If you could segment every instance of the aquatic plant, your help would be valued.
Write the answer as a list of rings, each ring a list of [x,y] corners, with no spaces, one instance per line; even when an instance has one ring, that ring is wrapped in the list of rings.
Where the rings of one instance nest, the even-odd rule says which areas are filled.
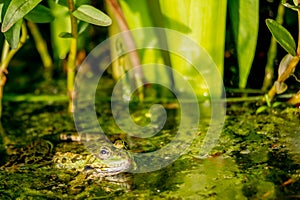
[[[76,59],[77,51],[78,37],[87,27],[87,23],[99,26],[109,26],[111,23],[111,19],[105,14],[101,11],[92,6],[84,4],[75,5],[73,0],[68,0],[67,4],[69,11],[70,18],[71,24],[71,32],[66,32],[60,33],[60,37],[66,38],[70,38],[70,47],[67,64],[67,85],[69,100],[69,111],[73,112],[73,105],[72,100],[74,87]],[[62,5],[66,5],[66,2],[62,1]],[[79,24],[78,21],[84,22]]]
[[[34,36],[38,35],[37,29],[35,29],[34,23],[45,23],[50,22],[53,18],[49,10],[44,6],[39,4],[42,0],[33,0],[24,2],[16,0],[6,1],[0,3],[1,13],[2,13],[1,20],[2,24],[1,27],[1,31],[6,39],[3,44],[0,68],[0,115],[1,117],[2,107],[3,89],[6,82],[6,75],[8,72],[7,68],[11,60],[15,54],[23,45],[26,41],[27,37],[27,28],[24,20],[28,20],[30,30],[35,30]],[[39,47],[44,44],[42,42]]]
[[[166,28],[178,31],[197,42],[198,45],[206,49],[216,64],[221,75],[223,75],[224,67],[224,55],[226,24],[226,16],[230,19],[236,47],[239,67],[239,87],[245,89],[248,77],[252,64],[256,47],[257,36],[258,32],[259,0],[240,0],[216,1],[194,0],[180,1],[182,0],[155,0],[151,1],[143,0],[138,1],[130,0],[107,0],[108,8],[108,12],[112,18],[118,22],[117,14],[111,8],[110,3],[118,4],[125,20],[129,29],[148,27],[159,27]],[[140,51],[142,64],[151,62],[168,64],[183,74],[190,82],[198,97],[208,96],[209,92],[203,78],[193,70],[193,66],[174,55],[167,55],[160,52],[154,52],[148,49],[144,49]],[[111,36],[117,32],[122,31],[116,22],[109,27]],[[165,74],[159,77],[167,81],[172,82],[172,75]],[[144,42],[142,36],[134,39],[136,43],[149,42],[149,38]],[[164,38],[167,42],[174,44],[173,38]],[[217,93],[212,95],[220,96],[221,89],[218,91],[209,91]],[[151,76],[157,76],[156,72],[152,72]],[[178,49],[182,44],[178,40]],[[222,83],[214,83],[221,87]],[[214,78],[213,77],[205,77],[205,79]],[[152,37],[151,41],[157,40]],[[162,43],[166,41],[158,41]],[[193,51],[188,49],[186,51]]]
[[[282,0],[282,5],[290,9],[297,11],[298,15],[299,30],[298,37],[298,44],[296,47],[296,43],[290,32],[279,23],[277,21],[270,19],[266,19],[266,24],[275,39],[278,43],[287,53],[282,59],[279,66],[278,73],[278,77],[271,88],[266,96],[266,101],[272,101],[275,95],[283,93],[287,90],[288,86],[285,82],[289,77],[293,76],[299,82],[298,78],[294,74],[295,68],[299,62],[300,50],[300,5],[299,7],[300,1],[294,0],[292,4],[286,0]],[[297,94],[289,100],[289,103],[294,104],[300,104],[300,89]]]
[[[14,0],[10,1],[1,1],[0,4],[1,14],[2,12],[1,21],[1,30],[5,38],[2,51],[0,70],[0,102],[2,102],[3,94],[3,89],[6,82],[6,75],[8,71],[7,68],[9,63],[15,54],[27,40],[27,25],[30,30],[36,43],[36,48],[40,54],[45,67],[49,67],[52,65],[52,61],[47,51],[46,44],[41,36],[35,23],[49,23],[55,18],[52,14],[53,10],[43,5],[41,0],[29,0],[25,1]],[[60,33],[59,37],[70,39],[70,44],[68,48],[69,53],[67,65],[67,84],[69,100],[69,110],[72,111],[72,94],[74,86],[75,68],[75,64],[77,49],[78,35],[84,32],[88,24],[91,24],[99,26],[107,26],[111,24],[110,18],[101,11],[88,4],[88,1],[82,1],[66,0],[53,1],[49,0],[49,4],[54,3],[68,8],[68,14],[70,21],[59,25],[67,28],[70,22],[71,30],[72,31]],[[0,116],[2,109],[2,103],[0,103]],[[62,44],[62,45],[67,46],[69,45]]]

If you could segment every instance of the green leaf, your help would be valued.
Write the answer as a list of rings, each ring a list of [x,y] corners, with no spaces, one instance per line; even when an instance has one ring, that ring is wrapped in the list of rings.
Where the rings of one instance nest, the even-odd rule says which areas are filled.
[[[235,42],[237,51],[239,68],[239,88],[245,88],[250,70],[251,69],[254,56],[255,55],[259,23],[259,0],[228,0],[229,12],[230,19],[232,23]]]
[[[0,3],[0,23],[2,23],[2,16],[1,18],[2,15],[4,3]]]
[[[292,36],[287,29],[286,29],[277,22],[276,21],[271,19],[267,19],[266,22],[267,25],[270,31],[276,40],[287,52],[293,56],[297,55],[296,54],[296,44]]]
[[[79,7],[80,5],[87,4],[91,4],[91,0],[75,0],[74,3],[75,3],[75,7]],[[68,7],[68,0],[55,0],[56,3],[66,7]]]
[[[66,0],[55,0],[55,4],[56,3],[63,6],[68,7],[68,1]]]
[[[293,0],[294,4],[295,5],[292,5],[285,0],[281,0],[283,1],[281,3],[286,7],[292,9],[296,11],[300,9],[300,7],[298,5],[298,0]]]
[[[277,101],[273,103],[272,106],[274,108],[278,107],[284,103],[280,102]]]
[[[59,37],[64,38],[72,38],[72,34],[68,32],[61,32],[59,35]]]
[[[291,9],[296,11],[300,9],[300,6],[294,6],[290,4],[286,3],[287,4],[283,4],[284,6]]]
[[[78,35],[82,34],[87,28],[89,24],[85,22],[81,21],[78,23]],[[61,32],[59,35],[59,37],[64,38],[72,38],[72,34],[68,32]]]
[[[91,4],[91,0],[75,0],[75,7],[79,7],[84,4]]]
[[[70,17],[68,7],[60,5],[61,4],[56,3],[52,0],[49,0],[48,2],[50,10],[51,10],[55,18],[50,24],[51,40],[53,52],[54,59],[64,59],[69,51],[70,47],[70,40],[69,40],[59,37],[59,34],[63,32],[71,32],[71,28]]]
[[[259,114],[265,111],[265,109],[266,111],[268,107],[266,106],[261,106],[256,110],[256,114]]]
[[[21,19],[28,13],[43,0],[22,0],[24,1],[16,0],[12,0],[9,5],[4,16],[2,25],[1,30],[3,32],[5,32],[11,28],[15,23]]]
[[[52,21],[53,21],[54,18],[52,14],[50,9],[42,5],[37,5],[34,9],[29,12],[25,17],[26,19],[35,23],[48,23]]]
[[[20,35],[22,23],[23,20],[21,19],[15,23],[9,30],[4,33],[5,38],[8,42],[12,49],[16,49],[18,46],[20,38]]]
[[[221,0],[217,1],[215,0],[160,0],[159,2],[163,18],[158,20],[162,21],[155,24],[164,24],[164,27],[167,28],[178,31],[184,34],[189,38],[195,41],[200,47],[205,49],[210,55],[219,71],[221,76],[223,76],[224,60],[224,54],[226,22],[227,0]],[[207,97],[208,94],[215,97],[220,98],[222,93],[222,82],[216,81],[215,76],[206,76],[204,77],[199,74],[192,65],[181,58],[171,53],[170,56],[173,68],[184,76],[189,82],[199,99],[199,101],[203,97]],[[174,38],[167,36],[167,41],[173,48],[180,49],[187,52],[193,52],[194,50],[186,44],[184,39],[179,41],[174,41]],[[205,60],[206,58],[193,53],[187,59],[201,59]],[[184,87],[175,81],[175,88],[181,91],[187,91]],[[208,82],[213,82],[216,89],[213,91],[208,88]],[[136,16],[145,16],[143,12],[137,13],[133,8],[129,7]],[[132,0],[131,1],[134,6],[136,1]],[[140,36],[137,40],[142,40]],[[147,1],[151,4],[152,0]],[[126,2],[130,0],[122,0]],[[132,18],[133,22],[136,18]],[[152,15],[156,14],[154,11]]]
[[[82,34],[87,28],[89,24],[85,22],[81,21],[78,23],[78,35]]]
[[[88,5],[81,5],[78,9],[73,12],[73,15],[78,19],[88,23],[100,26],[109,26],[112,22],[110,18],[111,17],[109,17],[101,11],[92,6]]]
[[[298,5],[298,0],[293,0],[294,3],[297,7]]]

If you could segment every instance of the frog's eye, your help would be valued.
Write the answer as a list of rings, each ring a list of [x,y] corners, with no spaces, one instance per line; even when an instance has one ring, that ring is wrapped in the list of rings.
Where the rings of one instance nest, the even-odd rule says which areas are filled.
[[[99,152],[99,157],[102,159],[106,159],[110,156],[110,152],[111,153],[109,148],[105,147],[102,147]]]
[[[87,165],[85,166],[84,167],[84,171],[87,171],[95,169],[94,168],[88,165]]]

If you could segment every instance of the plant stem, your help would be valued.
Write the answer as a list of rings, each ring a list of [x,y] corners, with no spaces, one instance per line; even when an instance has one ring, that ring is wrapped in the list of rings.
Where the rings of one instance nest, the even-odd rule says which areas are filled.
[[[0,118],[2,114],[2,107],[3,91],[6,81],[6,74],[8,73],[7,70],[8,65],[15,54],[23,45],[26,41],[27,37],[27,31],[25,23],[23,23],[22,26],[22,35],[20,39],[19,43],[16,49],[10,49],[7,41],[4,42],[2,56],[1,55],[0,74]]]
[[[289,103],[293,105],[298,104],[300,103],[300,90],[299,90],[296,95],[295,95],[291,98],[288,100],[288,104]]]
[[[1,59],[1,63],[4,61],[7,56],[8,53],[10,48],[9,46],[9,42],[8,44],[7,40],[5,40],[3,46],[2,54]]]
[[[264,81],[263,82],[262,91],[266,91],[271,85],[273,80],[274,74],[274,61],[276,57],[277,53],[277,43],[276,39],[272,36],[269,49],[268,52],[267,64],[266,64]],[[280,3],[278,7],[278,10],[276,20],[279,24],[282,24],[284,15],[285,7]]]
[[[127,48],[130,52],[128,54],[130,60],[132,65],[132,67],[139,67],[134,70],[134,77],[136,84],[137,85],[141,85],[143,82],[144,76],[142,70],[139,66],[141,65],[138,53],[136,50],[136,47],[132,36],[129,30],[129,27],[126,21],[122,11],[117,1],[115,0],[106,0],[106,4],[111,8],[114,14],[120,29],[123,33],[124,43],[125,43]],[[143,91],[142,87],[141,87],[137,89],[139,98],[139,100],[143,100]]]
[[[298,35],[298,40],[297,53],[298,59],[300,56],[300,10],[298,10],[298,24],[299,22],[298,27],[299,28]],[[290,99],[289,99],[288,103],[290,103],[294,105],[295,104],[299,104],[300,100],[300,89],[295,96],[294,96]],[[298,2],[298,4],[300,4],[300,0]]]
[[[297,53],[298,58],[300,55],[300,10],[298,9],[297,13],[298,11],[298,40]],[[300,2],[300,0],[299,0],[299,4]]]
[[[69,102],[69,111],[72,112],[74,111],[73,104],[73,95],[74,89],[75,71],[76,59],[77,49],[77,41],[78,37],[77,30],[77,19],[73,16],[72,12],[75,10],[74,1],[72,0],[68,0],[68,6],[70,14],[71,26],[71,32],[72,36],[71,40],[69,56],[68,55],[67,70],[67,83]]]
[[[299,59],[298,55],[294,57],[293,58],[290,62],[285,71],[278,77],[277,81],[280,83],[284,82],[287,78],[289,78],[292,73],[293,73],[294,69],[297,65],[299,61],[300,57]],[[273,99],[276,94],[276,90],[275,85],[274,83],[272,87],[269,91],[268,94],[270,101]]]
[[[43,64],[45,68],[50,68],[52,65],[52,60],[48,52],[47,45],[45,41],[41,35],[39,30],[36,24],[30,21],[27,22],[28,27],[31,32],[32,35],[35,42],[36,48],[39,53],[42,60]]]
[[[285,71],[278,77],[277,82],[282,83],[288,78],[289,78],[291,74],[292,74],[295,69],[295,68],[299,62],[300,58],[300,10],[298,10],[298,42],[296,54],[290,62]],[[276,90],[275,85],[274,83],[272,87],[269,91],[268,94],[270,101],[273,99],[276,94]],[[299,4],[300,2],[300,0],[299,0]]]

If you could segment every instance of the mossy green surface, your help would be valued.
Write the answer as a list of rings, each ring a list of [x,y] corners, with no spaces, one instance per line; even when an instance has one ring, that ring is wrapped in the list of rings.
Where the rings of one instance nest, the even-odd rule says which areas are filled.
[[[271,109],[259,114],[254,114],[257,108],[256,104],[234,104],[228,105],[225,124],[219,142],[207,158],[203,159],[198,158],[199,147],[203,139],[207,125],[201,125],[189,150],[173,163],[168,166],[157,171],[147,173],[127,174],[130,181],[126,184],[115,184],[108,181],[88,180],[76,172],[71,172],[55,169],[51,158],[56,151],[71,151],[78,150],[80,144],[73,142],[66,144],[58,140],[57,135],[64,133],[72,133],[76,132],[72,116],[68,113],[64,103],[5,103],[7,107],[2,118],[1,140],[0,199],[98,199],[192,199],[270,199],[299,198],[300,182],[299,178],[300,168],[300,147],[299,143],[300,133],[299,123],[300,119],[300,110],[286,106]],[[113,140],[120,138],[127,140],[130,150],[137,152],[145,152],[154,151],[169,143],[176,133],[178,113],[174,108],[168,110],[169,115],[165,129],[151,139],[139,139],[127,136],[116,127],[109,110],[109,104],[104,102],[97,112],[99,116],[99,120],[108,136]],[[134,115],[139,124],[147,123],[149,119],[142,120],[140,116],[146,114],[147,105],[144,109],[135,109]]]

